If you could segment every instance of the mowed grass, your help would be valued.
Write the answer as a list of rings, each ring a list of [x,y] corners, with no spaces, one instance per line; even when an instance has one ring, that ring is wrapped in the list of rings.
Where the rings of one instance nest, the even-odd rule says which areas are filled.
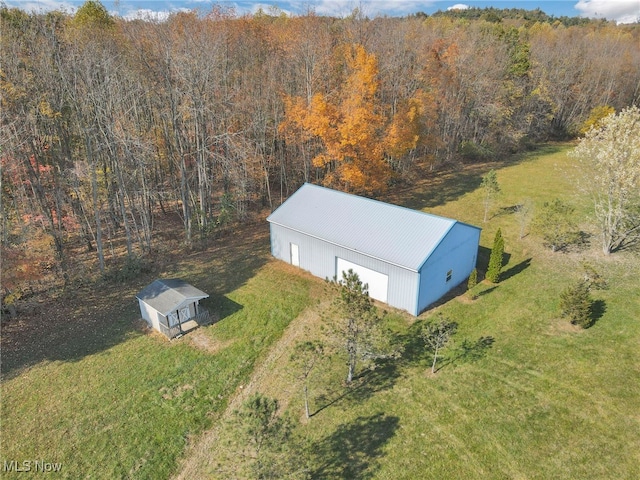
[[[482,247],[490,249],[496,229],[500,227],[506,239],[507,264],[504,269],[504,280],[495,286],[483,283],[476,287],[479,297],[474,301],[459,295],[416,318],[393,312],[388,319],[405,347],[403,358],[364,374],[351,390],[341,385],[345,374],[344,359],[335,355],[319,368],[310,382],[313,418],[303,421],[300,385],[289,385],[285,392],[278,380],[290,366],[285,361],[254,389],[280,399],[295,419],[299,417],[297,455],[306,459],[313,478],[446,479],[453,478],[522,479],[640,479],[640,260],[636,252],[620,252],[605,259],[597,243],[566,253],[553,253],[542,247],[540,239],[531,233],[519,240],[519,225],[509,208],[528,196],[538,206],[557,197],[575,205],[581,224],[587,225],[588,201],[577,194],[566,175],[570,165],[566,146],[555,146],[500,169],[497,175],[503,191],[488,222],[483,224],[481,192],[475,189],[429,211],[483,226]],[[580,263],[585,258],[607,278],[609,289],[592,292],[597,304],[596,323],[587,330],[577,329],[559,316],[558,297],[564,287],[582,276]],[[431,358],[418,337],[421,325],[439,313],[460,324],[452,344],[444,350],[435,375],[430,374]],[[460,348],[465,339],[472,344],[482,338],[491,339],[464,355]],[[213,470],[204,468],[202,477],[219,478]]]
[[[2,461],[40,461],[63,464],[59,478],[135,478],[150,479],[167,478],[174,472],[187,444],[216,420],[239,384],[246,381],[260,357],[310,301],[310,282],[304,278],[287,276],[284,265],[273,261],[260,268],[252,278],[229,294],[215,299],[227,308],[220,323],[196,331],[208,339],[207,344],[220,347],[208,350],[195,347],[189,336],[170,342],[159,335],[131,331],[114,347],[70,361],[44,361],[2,383]],[[3,472],[2,478],[21,478],[24,474]]]
[[[249,271],[237,278],[237,269],[219,255],[213,276],[206,264],[185,262],[183,275],[194,274],[206,289],[219,283],[230,286],[228,295],[213,295],[208,306],[221,313],[221,322],[197,332],[205,348],[195,348],[195,335],[170,343],[161,338],[128,330],[115,346],[68,361],[45,360],[2,383],[2,460],[40,460],[63,463],[63,478],[166,478],[174,474],[193,451],[202,457],[190,463],[189,478],[228,478],[219,473],[230,472],[243,479],[244,460],[217,443],[210,453],[196,447],[206,427],[232,428],[222,418],[232,414],[227,404],[256,390],[277,398],[297,422],[294,434],[297,465],[306,465],[313,478],[446,479],[452,478],[591,479],[640,479],[640,260],[637,252],[625,251],[604,258],[597,243],[565,253],[550,253],[532,232],[520,240],[518,223],[510,207],[530,197],[538,207],[557,196],[576,207],[582,227],[588,231],[589,202],[571,187],[566,146],[553,146],[498,169],[498,179],[503,191],[485,224],[479,182],[467,182],[464,189],[450,177],[432,196],[448,200],[437,206],[427,190],[412,194],[411,202],[430,206],[425,210],[482,226],[480,263],[485,262],[497,227],[503,230],[508,261],[499,285],[479,284],[475,302],[459,295],[415,318],[395,311],[386,320],[405,347],[403,357],[362,375],[353,388],[344,388],[345,360],[339,355],[328,356],[315,372],[310,384],[312,419],[303,420],[301,390],[288,359],[295,343],[322,334],[321,310],[330,299],[316,300],[324,282],[277,262],[251,262]],[[609,289],[592,293],[597,301],[596,323],[587,330],[578,330],[559,317],[558,296],[563,287],[581,277],[580,261],[587,259],[607,278]],[[435,375],[429,373],[431,362],[417,332],[439,312],[460,324],[451,346],[444,350]],[[482,338],[491,339],[464,356],[459,348],[465,339],[472,343]]]

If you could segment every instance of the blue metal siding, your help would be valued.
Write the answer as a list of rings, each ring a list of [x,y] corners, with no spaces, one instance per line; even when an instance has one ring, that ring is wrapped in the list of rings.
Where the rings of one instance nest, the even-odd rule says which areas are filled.
[[[456,223],[429,257],[420,270],[420,284],[416,315],[438,300],[448,292],[466,280],[476,264],[480,233],[480,229],[461,223]],[[451,279],[447,282],[447,274],[450,270],[452,272]]]
[[[388,293],[387,304],[400,309],[406,310],[415,315],[415,307],[418,290],[418,273],[327,242],[287,228],[271,223],[270,227],[271,235],[271,251],[273,256],[290,264],[290,244],[293,243],[299,246],[299,253],[300,267],[318,277],[332,279],[336,274],[336,258],[338,257],[384,274],[388,275]]]

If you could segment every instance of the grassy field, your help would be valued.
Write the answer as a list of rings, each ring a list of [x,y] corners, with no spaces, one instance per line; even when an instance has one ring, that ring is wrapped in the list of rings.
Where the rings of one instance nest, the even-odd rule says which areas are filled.
[[[208,307],[220,313],[221,321],[172,343],[136,328],[136,303],[112,315],[96,316],[107,325],[105,340],[94,334],[82,349],[60,335],[38,342],[35,353],[16,351],[3,361],[2,406],[2,460],[62,462],[62,478],[214,478],[243,477],[244,464],[219,440],[234,434],[228,421],[240,401],[255,390],[278,399],[284,411],[296,419],[294,452],[299,465],[305,464],[314,478],[415,478],[640,479],[640,259],[637,252],[623,252],[604,258],[597,243],[564,253],[550,253],[533,233],[519,240],[519,227],[511,207],[530,197],[538,207],[555,196],[573,204],[581,215],[588,213],[588,202],[574,193],[565,174],[568,164],[565,146],[552,146],[496,167],[503,193],[484,225],[478,176],[489,167],[471,167],[458,175],[453,172],[393,199],[399,203],[483,226],[481,261],[485,261],[497,227],[503,230],[508,261],[499,285],[478,284],[476,301],[460,294],[415,318],[395,311],[386,318],[405,348],[403,358],[361,375],[354,388],[343,387],[344,361],[338,354],[326,359],[311,379],[312,419],[303,419],[300,386],[291,375],[289,358],[296,341],[321,335],[321,314],[327,301],[320,280],[268,258],[268,241],[264,232],[254,238],[239,237],[233,246],[189,257],[166,273],[187,278],[212,295]],[[587,259],[606,276],[610,288],[594,292],[597,308],[595,325],[580,331],[558,316],[558,295],[566,284],[581,277],[580,261]],[[444,350],[437,374],[429,374],[430,360],[417,334],[421,325],[439,312],[460,324],[452,346]],[[463,354],[459,348],[465,340],[477,346]]]
[[[463,175],[466,187],[455,182],[455,175],[440,181],[434,195],[448,200],[425,210],[483,226],[482,245],[487,252],[499,227],[506,238],[507,265],[499,285],[479,284],[477,301],[460,294],[417,318],[394,312],[387,318],[406,348],[402,359],[365,374],[353,389],[343,387],[344,359],[337,355],[325,362],[311,381],[313,418],[303,419],[300,386],[291,380],[287,358],[297,340],[321,334],[318,324],[321,306],[289,326],[295,333],[280,341],[278,360],[268,364],[269,375],[260,374],[250,389],[278,399],[288,413],[299,420],[295,450],[299,466],[304,458],[312,478],[348,478],[413,479],[417,478],[640,479],[640,286],[638,253],[622,252],[604,259],[597,242],[566,253],[551,253],[533,233],[519,240],[519,227],[510,207],[529,197],[537,207],[556,196],[575,206],[580,215],[588,213],[588,202],[574,192],[566,175],[568,167],[567,147],[551,146],[542,151],[516,159],[511,165],[496,167],[503,192],[486,224],[482,223],[483,209],[477,181]],[[586,259],[605,275],[610,288],[596,292],[596,323],[584,331],[559,318],[558,295],[567,283],[581,278],[580,262]],[[418,335],[420,326],[439,312],[460,324],[459,328],[435,375],[430,374],[430,356],[425,352]],[[179,478],[226,478],[229,471],[242,471],[237,458],[220,443],[193,452],[188,473]],[[434,205],[427,190],[407,196],[407,204]],[[463,354],[460,348],[465,340],[476,347]],[[232,435],[224,423],[217,437]]]
[[[221,317],[221,322],[169,343],[162,335],[142,331],[135,320],[139,315],[133,295],[124,298],[128,305],[118,318],[97,315],[106,328],[73,337],[73,329],[44,343],[49,346],[56,340],[55,353],[31,351],[33,357],[46,359],[17,371],[10,372],[9,379],[2,383],[2,461],[40,461],[62,464],[59,478],[169,478],[188,443],[220,416],[238,386],[247,381],[255,365],[288,325],[310,301],[310,282],[305,278],[287,275],[285,265],[273,262],[262,266],[236,259],[234,277],[225,279],[226,284],[241,284],[225,295],[214,293],[223,283],[215,280],[223,272],[216,263],[220,257],[212,256],[215,260],[203,265],[194,259],[185,261],[170,273],[196,279],[195,283],[213,295],[203,304]],[[17,367],[14,363],[29,355],[5,355],[6,369]],[[90,350],[84,355],[75,343],[86,340]],[[21,478],[25,474],[3,472],[2,478]],[[113,337],[107,341],[96,341],[91,335]]]

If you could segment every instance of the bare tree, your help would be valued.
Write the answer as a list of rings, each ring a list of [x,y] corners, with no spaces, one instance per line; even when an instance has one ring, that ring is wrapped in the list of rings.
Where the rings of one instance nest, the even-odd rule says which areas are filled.
[[[429,323],[423,326],[421,332],[421,336],[427,348],[433,352],[433,360],[431,370],[432,374],[436,372],[436,364],[439,351],[445,347],[449,341],[451,337],[457,330],[457,323],[451,321],[439,314],[438,315],[438,321]]]
[[[297,344],[291,357],[292,362],[296,365],[300,378],[303,382],[303,390],[305,415],[308,420],[310,417],[308,388],[309,378],[313,370],[324,355],[324,345],[320,342],[316,340],[314,341],[305,341]]]

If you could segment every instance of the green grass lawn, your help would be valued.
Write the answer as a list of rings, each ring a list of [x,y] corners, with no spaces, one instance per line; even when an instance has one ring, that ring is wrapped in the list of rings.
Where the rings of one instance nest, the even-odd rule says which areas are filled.
[[[509,261],[501,284],[478,284],[479,299],[472,301],[463,296],[454,298],[415,319],[403,314],[390,314],[389,321],[406,346],[403,359],[364,374],[359,385],[347,390],[341,383],[345,375],[344,359],[337,355],[324,364],[311,383],[313,417],[307,422],[302,421],[295,430],[300,437],[297,457],[306,459],[314,478],[445,479],[453,478],[602,479],[640,479],[640,413],[640,260],[635,252],[621,252],[605,259],[597,244],[565,253],[551,253],[533,233],[519,240],[519,226],[507,208],[529,196],[538,207],[556,196],[574,205],[581,216],[588,212],[588,201],[575,194],[565,173],[569,165],[565,147],[553,147],[498,170],[498,177],[503,192],[489,221],[484,225],[480,190],[456,191],[456,198],[429,211],[483,226],[482,246],[489,250],[497,227],[503,229]],[[580,261],[587,259],[606,276],[610,288],[592,293],[598,305],[597,322],[590,328],[582,331],[559,317],[558,296],[567,283],[581,278]],[[418,336],[419,327],[439,312],[460,324],[451,346],[444,350],[436,375],[430,374],[431,359]],[[267,381],[255,389],[280,399],[294,417],[302,418],[300,388],[290,387],[284,394],[280,384]],[[465,356],[459,350],[464,340],[474,342],[484,337],[492,340]],[[428,192],[421,192],[421,198],[429,205]],[[437,196],[453,197],[439,190]],[[209,469],[210,478],[219,478]]]
[[[142,334],[134,331],[124,336],[124,340],[108,349],[70,361],[45,361],[2,383],[2,461],[39,460],[62,463],[61,476],[65,478],[167,478],[174,471],[187,443],[215,421],[238,385],[247,380],[256,362],[271,344],[310,301],[308,280],[287,276],[279,263],[272,262],[259,269],[253,278],[226,296],[226,304],[235,306],[222,321],[198,332],[209,337],[211,345],[218,343],[224,347],[210,353],[194,347],[187,337],[171,342],[155,334]],[[2,478],[14,478],[4,473]]]
[[[402,313],[390,312],[387,320],[405,347],[403,357],[362,375],[355,388],[344,388],[345,360],[338,354],[327,358],[310,382],[312,419],[302,420],[301,386],[290,375],[289,351],[297,341],[319,334],[322,302],[317,302],[323,282],[276,262],[250,260],[239,272],[220,254],[208,265],[191,259],[176,268],[180,274],[195,276],[204,290],[225,286],[209,300],[209,307],[221,313],[222,321],[197,332],[210,348],[198,348],[190,335],[173,342],[131,329],[132,318],[114,323],[116,343],[67,358],[43,355],[28,369],[18,370],[2,382],[2,460],[40,460],[63,463],[63,478],[166,478],[175,473],[188,452],[233,463],[221,466],[204,459],[193,478],[220,478],[219,471],[243,473],[242,459],[217,444],[211,453],[186,446],[197,445],[207,427],[231,428],[224,410],[242,386],[277,398],[296,422],[294,450],[298,466],[306,464],[313,478],[446,479],[454,478],[585,479],[640,479],[640,259],[637,252],[619,252],[605,259],[597,243],[565,253],[550,253],[533,233],[519,239],[519,225],[509,208],[530,197],[537,207],[557,196],[575,206],[585,227],[589,204],[573,190],[565,174],[568,169],[567,147],[553,146],[498,168],[498,177],[503,193],[485,224],[479,183],[463,172],[463,184],[457,184],[453,173],[432,192],[427,189],[410,195],[410,206],[482,226],[481,246],[486,254],[497,228],[502,228],[508,261],[499,285],[477,285],[478,300],[456,297],[415,318]],[[558,316],[558,295],[565,285],[581,277],[580,261],[587,259],[605,276],[610,288],[592,293],[597,302],[597,322],[588,330],[579,330]],[[435,375],[430,374],[431,359],[418,336],[419,327],[439,312],[460,324],[451,346],[444,350]],[[473,343],[482,338],[491,339],[463,356],[460,349],[464,339]],[[269,355],[268,371],[248,379]],[[242,259],[249,242],[238,246],[233,258]]]

